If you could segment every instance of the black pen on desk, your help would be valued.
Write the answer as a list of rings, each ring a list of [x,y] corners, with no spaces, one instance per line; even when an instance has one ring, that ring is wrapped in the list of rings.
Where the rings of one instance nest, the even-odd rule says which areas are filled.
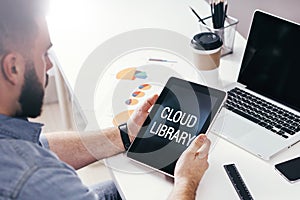
[[[206,24],[203,20],[195,11],[191,6],[189,6],[192,11],[196,16],[202,24],[206,25]]]

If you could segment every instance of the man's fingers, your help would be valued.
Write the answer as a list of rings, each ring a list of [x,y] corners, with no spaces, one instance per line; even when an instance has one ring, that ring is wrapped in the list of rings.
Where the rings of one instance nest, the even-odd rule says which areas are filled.
[[[151,107],[156,101],[158,97],[158,95],[156,94],[149,98],[136,110],[135,111],[131,117],[129,118],[128,123],[128,127],[129,133],[130,131],[132,135],[136,135],[138,131],[142,125],[148,114],[148,111]]]
[[[206,157],[207,157],[210,147],[211,143],[212,142],[208,139],[207,138],[199,149],[198,149],[196,154],[197,158],[202,159]]]
[[[199,134],[201,135],[198,135],[190,145],[188,149],[191,151],[196,153],[204,143],[207,139],[207,136],[203,134]]]
[[[141,110],[145,112],[147,112],[156,101],[158,97],[158,95],[156,94],[146,100],[142,106],[141,105]]]

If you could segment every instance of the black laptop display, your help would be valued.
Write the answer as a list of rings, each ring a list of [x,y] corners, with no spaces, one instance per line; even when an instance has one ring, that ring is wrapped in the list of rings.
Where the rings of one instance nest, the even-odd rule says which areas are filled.
[[[300,25],[293,23],[287,23],[286,20],[277,18],[263,12],[255,12],[255,19],[252,24],[245,52],[242,63],[238,82],[247,86],[248,89],[270,98],[294,109],[300,112],[300,95],[298,94],[300,81],[300,56],[299,52],[300,44]]]

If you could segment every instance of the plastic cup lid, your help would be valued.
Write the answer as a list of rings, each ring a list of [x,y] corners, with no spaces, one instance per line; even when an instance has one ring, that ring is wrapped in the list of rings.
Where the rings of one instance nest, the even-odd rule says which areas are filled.
[[[210,32],[205,32],[197,34],[196,34],[191,41],[191,46],[196,49],[201,50],[213,50],[218,48],[222,46],[223,44],[223,43],[221,39],[217,34]]]

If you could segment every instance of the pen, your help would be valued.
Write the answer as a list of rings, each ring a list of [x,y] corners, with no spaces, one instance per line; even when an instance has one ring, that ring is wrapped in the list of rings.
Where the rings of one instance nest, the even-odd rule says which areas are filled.
[[[212,19],[213,23],[213,27],[216,29],[218,29],[224,27],[225,19],[226,19],[227,9],[228,5],[227,0],[211,0],[210,3]]]
[[[220,0],[219,5],[219,25],[220,27],[224,27],[224,19],[223,21],[224,17],[224,0]]]
[[[160,62],[164,62],[177,63],[177,61],[173,61],[161,59],[151,58],[149,58],[149,61],[155,61]]]
[[[223,25],[224,25],[227,15],[227,11],[228,5],[227,0],[225,2],[224,14],[223,23],[224,21]]]
[[[195,11],[191,6],[189,6],[192,11],[196,16],[202,24],[206,25],[206,24],[203,20]]]
[[[220,0],[219,0],[215,3],[214,7],[215,5],[215,21],[216,23],[215,28],[221,28],[222,26],[222,21],[221,23],[222,19],[222,2],[221,4]]]

